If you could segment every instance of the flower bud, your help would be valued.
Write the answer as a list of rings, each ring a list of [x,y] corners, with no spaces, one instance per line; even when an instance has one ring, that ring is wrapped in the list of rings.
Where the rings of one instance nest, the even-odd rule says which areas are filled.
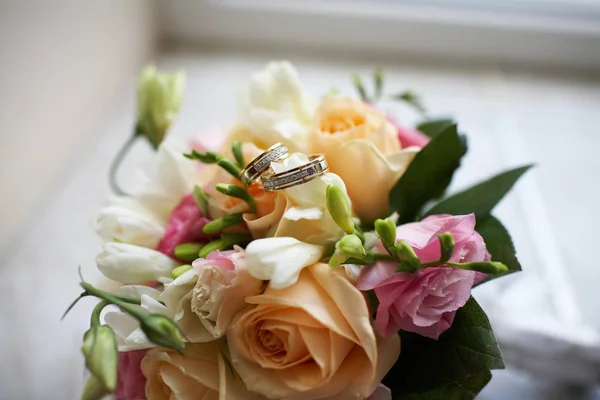
[[[178,245],[174,249],[174,256],[180,260],[187,261],[193,261],[198,258],[198,254],[203,247],[203,244],[195,243],[186,243]]]
[[[342,230],[348,234],[352,234],[354,231],[354,222],[352,219],[352,214],[350,202],[348,197],[344,190],[339,186],[331,184],[326,188],[326,200],[327,208],[334,221],[338,224]]]
[[[220,183],[216,185],[216,190],[228,196],[238,198],[245,201],[249,205],[250,212],[254,213],[256,210],[256,205],[253,197],[250,195],[248,191],[238,186],[233,184],[228,184]]]
[[[443,263],[447,262],[451,258],[454,251],[455,244],[453,236],[451,232],[446,232],[438,236],[440,243],[441,251],[440,262]]]
[[[500,274],[508,272],[509,270],[507,266],[500,262],[486,261],[479,262],[457,263],[450,262],[446,264],[454,267],[459,268],[467,270],[471,270],[480,272],[488,274]]]
[[[191,269],[192,269],[192,266],[190,265],[182,265],[178,267],[177,267],[172,270],[172,275],[173,279],[177,279],[177,278],[185,273]]]
[[[386,249],[393,247],[396,242],[396,225],[390,218],[383,220],[379,219],[375,221],[375,228],[376,232],[381,240],[383,245]]]
[[[140,320],[140,327],[148,339],[156,345],[168,348],[180,352],[185,349],[185,344],[180,330],[177,324],[166,316],[161,314],[149,314],[144,316]]]
[[[153,66],[147,66],[142,70],[138,84],[137,93],[137,119],[136,128],[137,134],[145,136],[155,149],[161,144],[168,130],[178,113],[181,105],[185,80],[185,76],[183,72],[179,72],[172,74],[159,71]]]
[[[416,254],[411,246],[407,242],[403,240],[394,244],[393,250],[394,254],[392,256],[399,260],[404,268],[408,267],[408,271],[409,270],[413,272],[421,267],[421,263],[419,258]]]
[[[231,246],[229,241],[228,241],[224,239],[218,239],[210,242],[206,244],[198,254],[198,258],[205,258],[211,253],[214,251],[219,250],[224,250]]]
[[[243,215],[242,213],[236,213],[223,216],[210,222],[204,226],[203,231],[208,234],[212,234],[220,232],[230,227],[240,224],[244,222]]]
[[[237,164],[240,168],[244,168],[245,166],[241,142],[235,140],[232,144],[232,154],[233,154]]]
[[[336,250],[349,257],[360,258],[364,257],[366,255],[366,251],[362,244],[362,242],[360,238],[354,235],[346,235],[339,240],[336,244]]]
[[[335,252],[331,257],[328,263],[330,267],[337,267],[345,263],[348,259],[348,257],[343,254],[339,252]]]
[[[91,374],[88,379],[86,383],[81,396],[81,400],[101,400],[107,395],[112,392],[108,391],[95,375]]]
[[[208,209],[208,205],[209,197],[208,193],[204,189],[197,185],[193,189],[193,197],[198,207],[202,212],[205,217],[209,217]]]
[[[108,392],[112,392],[116,389],[117,381],[117,369],[119,360],[116,340],[114,332],[108,325],[100,325],[91,327],[84,335],[82,349],[85,359],[86,367],[91,373]]]

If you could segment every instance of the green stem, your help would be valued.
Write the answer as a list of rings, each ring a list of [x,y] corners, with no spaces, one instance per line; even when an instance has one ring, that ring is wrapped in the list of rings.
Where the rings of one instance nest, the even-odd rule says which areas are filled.
[[[95,297],[97,297],[106,301],[110,304],[116,305],[129,314],[137,319],[142,319],[144,316],[140,311],[130,304],[141,304],[137,299],[135,303],[127,301],[122,300],[119,296],[114,295],[96,288],[86,282],[81,282],[80,285],[87,293]]]
[[[117,174],[122,162],[136,140],[140,136],[136,133],[131,136],[127,140],[120,149],[115,156],[111,164],[109,172],[109,183],[111,188],[114,193],[118,195],[123,196],[127,195],[127,193],[121,189],[117,182]]]
[[[108,301],[102,300],[95,307],[92,312],[91,317],[91,324],[90,322],[91,327],[96,327],[100,325],[100,317],[103,309],[110,304]]]

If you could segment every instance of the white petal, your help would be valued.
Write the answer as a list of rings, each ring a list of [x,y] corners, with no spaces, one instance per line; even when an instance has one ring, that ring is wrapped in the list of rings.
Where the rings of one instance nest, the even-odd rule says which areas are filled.
[[[322,218],[324,214],[324,209],[316,207],[308,208],[295,207],[291,207],[284,212],[283,218],[285,218],[293,221],[297,221],[301,219],[318,220]]]
[[[162,222],[155,216],[135,201],[118,205],[112,205],[103,208],[92,222],[92,228],[99,236],[103,240],[108,242],[113,241],[132,244],[150,248],[155,248],[164,233],[164,227]]]
[[[157,300],[161,292],[151,287],[142,285],[123,285],[114,293],[120,296],[129,297],[133,298],[140,299],[142,295],[146,295]]]
[[[303,268],[311,265],[319,261],[325,252],[325,247],[302,242],[296,239],[288,237],[259,239],[250,243],[246,249],[246,267],[250,274],[258,279],[265,280],[270,280],[271,287],[278,289],[293,285],[297,280],[300,272]]]
[[[183,154],[189,151],[189,148],[182,143],[172,139],[167,139],[160,146],[157,152],[155,159],[150,168],[146,169],[146,183],[143,188],[137,195],[140,202],[165,222],[173,209],[181,200],[185,196],[191,193],[198,178],[197,166],[195,162],[184,157]]]
[[[178,265],[167,256],[154,250],[132,245],[120,243],[108,243],[103,246],[103,252],[96,257],[96,261],[99,269],[106,277],[125,283],[140,283],[148,281],[155,281],[162,277],[166,277],[170,276],[171,270]]]
[[[168,311],[167,307],[155,299],[145,294],[140,297],[142,307],[152,313],[168,315]]]

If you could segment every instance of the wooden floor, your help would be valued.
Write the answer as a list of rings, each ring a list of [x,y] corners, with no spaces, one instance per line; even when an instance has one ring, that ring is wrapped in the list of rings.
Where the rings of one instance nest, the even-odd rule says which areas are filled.
[[[491,65],[452,65],[406,60],[384,63],[319,58],[309,55],[284,54],[299,68],[302,80],[316,98],[333,88],[352,95],[351,72],[368,73],[375,65],[385,68],[387,92],[391,94],[410,88],[422,95],[431,115],[454,115],[470,138],[470,151],[452,187],[456,190],[509,167],[533,162],[537,165],[498,208],[497,214],[511,230],[527,278],[540,284],[540,291],[510,290],[521,277],[496,284],[476,294],[496,313],[507,312],[505,305],[493,305],[493,295],[511,293],[510,305],[516,318],[528,319],[531,313],[547,316],[563,326],[594,328],[600,332],[599,294],[600,270],[598,263],[598,199],[600,195],[600,78],[587,75],[530,71]],[[99,278],[93,262],[100,243],[88,227],[91,217],[101,206],[108,191],[106,173],[111,156],[130,133],[132,124],[134,81],[98,119],[98,125],[81,140],[78,152],[69,157],[70,167],[45,197],[41,208],[31,211],[28,227],[5,247],[0,270],[0,355],[0,399],[77,399],[85,377],[79,348],[93,301],[84,301],[61,323],[60,314],[78,293],[77,267],[81,265],[87,281]],[[172,132],[181,139],[193,135],[221,135],[234,120],[236,90],[250,73],[262,67],[268,59],[283,57],[277,52],[204,51],[181,50],[167,53],[158,60],[161,67],[186,69],[188,76],[188,87],[182,113]],[[498,373],[480,397],[484,399],[600,399],[587,391],[563,388],[510,369]],[[140,143],[123,167],[122,182],[126,185],[136,182],[135,166],[152,153]],[[417,116],[399,104],[387,103],[382,106],[410,125]]]

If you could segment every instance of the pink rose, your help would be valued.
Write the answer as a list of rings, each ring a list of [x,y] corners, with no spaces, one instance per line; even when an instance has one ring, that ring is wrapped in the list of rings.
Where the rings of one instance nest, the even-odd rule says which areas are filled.
[[[430,139],[427,135],[415,129],[402,126],[398,124],[390,118],[390,122],[396,126],[398,133],[398,138],[403,149],[404,148],[414,146],[422,148],[426,146],[429,143]]]
[[[142,350],[136,350],[119,353],[118,382],[116,391],[114,392],[114,396],[120,400],[136,400],[145,399],[145,389],[146,379],[141,370],[141,363],[147,352],[147,348]]]
[[[191,193],[182,199],[172,212],[168,220],[165,232],[158,245],[157,250],[171,257],[175,258],[173,252],[175,247],[182,243],[197,242],[205,242],[210,240],[210,236],[203,232],[203,228],[211,220],[204,216],[202,212],[198,207]]]
[[[396,272],[396,262],[383,261],[363,270],[356,286],[361,290],[374,290],[379,302],[376,319],[377,328],[384,337],[391,336],[401,329],[436,339],[451,326],[457,310],[465,304],[469,298],[472,286],[486,276],[478,272],[459,269],[446,266],[425,268],[414,273]],[[396,236],[397,240],[404,240],[410,244],[423,263],[431,262],[440,259],[440,245],[436,235],[447,232],[453,233],[455,248],[449,261],[456,262],[469,262],[489,260],[490,256],[486,249],[483,239],[475,230],[475,218],[474,214],[459,216],[435,215],[418,222],[407,224],[397,227]],[[381,242],[378,247],[383,251]]]

